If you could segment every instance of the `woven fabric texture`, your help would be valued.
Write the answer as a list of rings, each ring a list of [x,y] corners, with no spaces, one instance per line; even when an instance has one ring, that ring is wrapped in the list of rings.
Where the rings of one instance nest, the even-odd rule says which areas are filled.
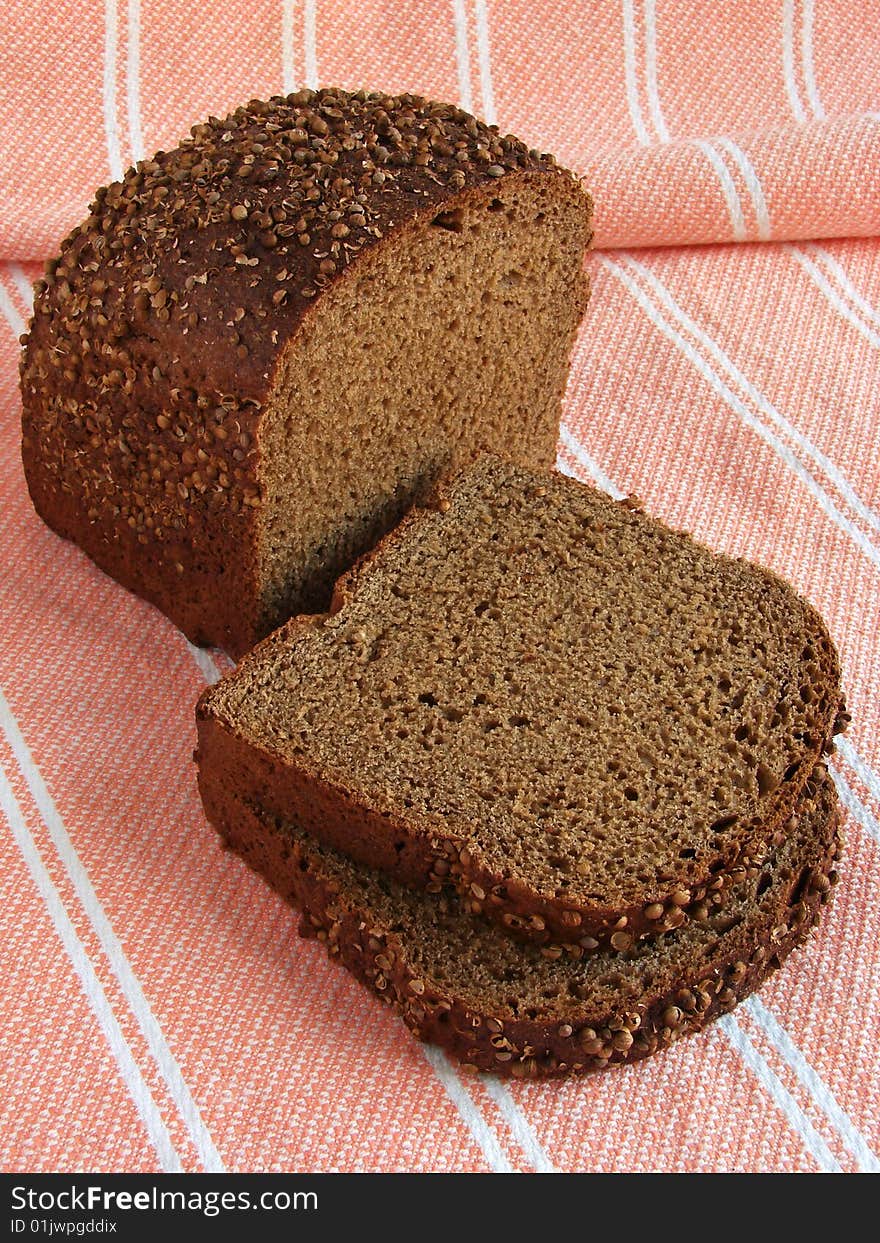
[[[159,0],[57,0],[39,9],[25,0],[0,0],[0,830],[0,1166],[20,1170],[880,1170],[880,1091],[875,1048],[880,1016],[880,276],[880,70],[880,9],[870,0],[684,0],[403,0],[180,4]],[[153,609],[127,594],[41,524],[29,503],[19,455],[18,344],[41,263],[82,216],[93,191],[134,160],[174,143],[195,122],[254,98],[320,83],[414,91],[460,103],[548,151],[584,176],[597,202],[592,304],[577,344],[559,441],[559,467],[616,493],[636,493],[656,515],[720,549],[758,560],[786,577],[823,612],[842,655],[852,724],[831,765],[846,815],[847,850],[836,902],[817,936],[752,1000],[704,1034],[641,1066],[559,1085],[503,1084],[462,1075],[441,1053],[414,1043],[398,1020],[295,932],[294,916],[234,858],[221,853],[200,809],[192,765],[194,699],[224,658],[194,649]]]

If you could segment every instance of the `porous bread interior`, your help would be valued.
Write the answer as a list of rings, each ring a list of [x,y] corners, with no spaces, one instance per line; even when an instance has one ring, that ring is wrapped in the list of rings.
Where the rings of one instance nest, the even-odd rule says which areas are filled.
[[[721,556],[585,486],[557,475],[541,475],[486,457],[458,477],[443,508],[408,519],[357,576],[344,607],[305,630],[281,631],[214,692],[216,707],[235,730],[289,764],[327,775],[360,803],[392,810],[397,822],[436,837],[453,836],[498,874],[565,903],[625,908],[705,872],[748,827],[760,824],[780,782],[804,781],[829,730],[838,702],[836,658],[819,616],[780,579],[751,565]]]
[[[426,989],[461,1001],[475,1012],[505,1019],[601,1020],[702,977],[713,965],[739,956],[746,962],[792,904],[801,899],[810,874],[826,854],[836,826],[836,796],[827,775],[822,777],[815,792],[797,808],[797,822],[755,873],[732,886],[721,908],[666,935],[642,941],[626,954],[609,949],[577,958],[567,952],[550,959],[537,946],[518,944],[478,916],[465,912],[456,894],[428,895],[410,890],[287,827],[280,828],[300,842],[302,858],[324,886],[337,891],[349,909],[358,911],[369,928],[394,935],[411,975],[424,981]]]
[[[574,333],[588,295],[582,259],[588,239],[587,199],[571,177],[555,174],[507,175],[487,190],[470,191],[390,237],[324,292],[288,349],[261,432],[263,506],[258,548],[263,634],[294,612],[314,612],[327,606],[336,577],[381,536],[440,473],[484,448],[539,467],[553,465],[561,400]]]

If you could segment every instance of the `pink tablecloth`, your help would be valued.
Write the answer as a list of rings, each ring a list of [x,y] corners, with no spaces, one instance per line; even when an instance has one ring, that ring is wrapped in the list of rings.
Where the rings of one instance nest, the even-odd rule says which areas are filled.
[[[880,923],[880,395],[880,196],[880,11],[871,1],[789,0],[719,5],[712,0],[365,2],[172,4],[159,0],[0,2],[0,395],[0,822],[4,900],[0,906],[0,1161],[5,1169],[842,1170],[880,1169],[880,1082],[876,1073]],[[832,766],[846,814],[848,848],[837,902],[817,939],[752,1001],[704,1035],[634,1069],[552,1086],[475,1080],[411,1040],[399,1022],[294,932],[294,916],[233,858],[221,855],[200,810],[191,761],[194,699],[220,660],[192,649],[157,612],[129,596],[41,525],[27,499],[18,450],[17,340],[28,316],[31,280],[62,234],[81,217],[92,190],[201,119],[252,98],[321,82],[410,90],[460,102],[557,155],[585,177],[598,200],[593,302],[577,346],[558,449],[563,470],[642,497],[653,512],[720,548],[755,558],[784,575],[821,609],[841,650],[853,724]]]

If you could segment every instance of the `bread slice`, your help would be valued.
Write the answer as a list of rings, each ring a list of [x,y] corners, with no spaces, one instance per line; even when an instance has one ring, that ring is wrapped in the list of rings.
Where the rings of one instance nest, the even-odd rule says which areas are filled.
[[[415,97],[326,89],[259,101],[193,128],[191,139],[128,170],[122,181],[99,191],[88,218],[65,240],[40,283],[22,361],[23,461],[36,510],[54,530],[78,543],[105,571],[161,608],[194,642],[216,644],[238,656],[293,613],[327,608],[336,577],[388,530],[437,475],[480,448],[501,451],[529,465],[552,466],[571,345],[589,293],[582,260],[590,237],[590,200],[574,177],[537,152],[455,107]]]
[[[542,941],[626,947],[636,938],[674,928],[764,851],[841,722],[837,657],[818,614],[777,577],[750,564],[714,554],[638,512],[562,475],[539,474],[487,456],[438,493],[435,509],[416,511],[340,584],[330,615],[294,620],[260,645],[198,704],[199,760],[206,777],[225,780],[239,797],[295,823],[327,844],[410,885],[437,889],[451,877],[470,903],[518,935]]]
[[[725,908],[624,953],[606,949],[595,954],[518,944],[467,909],[449,890],[440,895],[420,894],[346,858],[236,797],[216,774],[201,774],[202,794],[208,814],[230,847],[301,911],[300,934],[321,939],[330,955],[395,1008],[418,1038],[440,1045],[469,1066],[506,1075],[540,1077],[586,1072],[641,1059],[700,1029],[753,991],[809,933],[837,877],[833,867],[839,848],[835,790],[820,765],[801,798],[795,825],[775,834],[771,853],[732,886]]]

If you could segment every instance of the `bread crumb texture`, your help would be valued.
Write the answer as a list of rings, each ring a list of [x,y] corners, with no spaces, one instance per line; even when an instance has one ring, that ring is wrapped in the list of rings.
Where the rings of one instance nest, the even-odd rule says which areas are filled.
[[[774,832],[790,818],[803,785],[843,720],[837,657],[821,618],[778,577],[745,562],[718,555],[640,512],[563,476],[537,473],[488,456],[457,476],[432,507],[415,512],[338,586],[334,612],[280,629],[201,699],[201,765],[227,773],[242,796],[295,821],[328,843],[411,884],[438,890],[453,880],[472,912],[488,914],[510,933],[535,940],[627,949],[640,935],[666,933],[722,903],[724,889],[761,865]]]

